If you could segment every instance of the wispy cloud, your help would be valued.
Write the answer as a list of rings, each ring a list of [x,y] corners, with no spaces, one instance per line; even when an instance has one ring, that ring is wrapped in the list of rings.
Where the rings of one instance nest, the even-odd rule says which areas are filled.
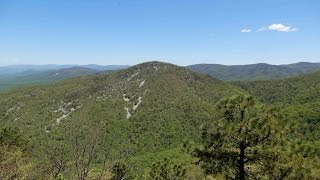
[[[249,33],[253,31],[250,29],[242,29],[241,32],[244,33]]]
[[[257,32],[266,31],[269,29],[266,27],[262,27],[258,29]]]
[[[290,27],[292,26],[288,26],[281,24],[272,24],[266,27],[262,27],[257,30],[257,32],[266,31],[271,31],[286,32],[291,32],[299,30],[296,28]]]

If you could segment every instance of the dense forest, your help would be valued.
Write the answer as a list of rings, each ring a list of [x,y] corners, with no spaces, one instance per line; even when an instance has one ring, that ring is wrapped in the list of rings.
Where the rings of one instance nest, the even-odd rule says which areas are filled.
[[[130,66],[124,65],[114,65],[104,66],[92,64],[88,65],[22,65],[0,66],[0,91],[8,91],[14,88],[42,84],[47,84],[67,79],[83,76],[101,73],[106,73],[127,68]],[[187,66],[187,68],[193,70],[191,71],[207,74],[217,79],[230,81],[241,80],[257,80],[274,79],[286,77],[289,77],[306,74],[320,70],[320,63],[315,63],[301,62],[299,63],[280,65],[272,65],[263,63],[244,65],[233,65],[229,66],[218,64],[196,64]]]
[[[98,74],[68,79],[52,84],[31,86],[0,93],[0,179],[111,179],[115,180],[128,179],[155,179],[162,180],[199,179],[320,179],[320,125],[320,73],[316,72],[286,79],[227,82],[216,79],[208,75],[193,72],[187,68],[160,62],[148,62],[122,70],[105,74]]]
[[[208,74],[213,77],[222,80],[232,81],[239,80],[261,80],[282,78],[289,77],[306,74],[320,70],[320,63],[299,62],[299,63],[288,64],[282,65],[274,65],[263,63],[243,65],[231,65],[209,64],[197,64],[188,66],[186,67],[196,72]]]

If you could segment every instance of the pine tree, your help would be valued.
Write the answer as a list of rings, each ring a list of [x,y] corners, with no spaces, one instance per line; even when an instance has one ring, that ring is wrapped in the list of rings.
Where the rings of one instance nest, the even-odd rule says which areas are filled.
[[[221,113],[220,117],[216,118],[209,124],[204,126],[201,134],[202,146],[195,149],[193,155],[199,158],[199,162],[205,170],[206,174],[216,174],[221,173],[228,177],[243,180],[250,176],[257,178],[263,174],[267,173],[267,169],[263,166],[277,160],[277,152],[272,150],[271,146],[274,146],[279,138],[279,135],[275,129],[275,117],[272,111],[258,104],[252,96],[238,95],[230,98],[221,100],[217,105],[217,110]]]

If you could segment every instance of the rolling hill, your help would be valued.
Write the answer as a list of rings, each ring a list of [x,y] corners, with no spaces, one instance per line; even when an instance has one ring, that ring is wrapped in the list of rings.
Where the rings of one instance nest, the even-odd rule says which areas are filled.
[[[63,65],[49,64],[47,65],[14,65],[4,66],[0,66],[0,75],[14,75],[18,73],[22,73],[26,71],[43,71],[56,70],[70,68],[75,67],[79,67],[88,68],[100,71],[115,70],[128,68],[130,66],[126,65],[109,65],[105,66],[92,64],[86,65]]]
[[[320,69],[320,63],[313,63],[302,62],[298,63],[285,65],[272,65],[263,63],[246,65],[234,65],[226,66],[228,65],[210,64],[201,64],[191,65],[187,67],[193,71],[208,74],[213,77],[222,80],[226,80],[230,81],[239,80],[253,80],[274,79],[288,77],[293,76],[300,75],[312,72]]]
[[[123,69],[130,67],[125,65],[114,65],[104,66],[92,64],[87,65],[20,65],[0,67],[0,91],[7,90],[17,87],[28,85],[47,83],[85,75],[89,75],[101,72]],[[260,63],[261,64],[227,66],[216,64],[199,64],[193,65],[186,67],[194,71],[207,74],[213,77],[222,80],[232,81],[237,80],[250,80],[275,79],[300,75],[315,71],[320,69],[320,63],[310,63],[302,62],[304,63],[299,63],[284,65],[272,65]]]
[[[53,70],[40,71],[30,70],[19,73],[17,73],[13,75],[2,75],[0,78],[0,91],[7,90],[14,88],[19,87],[30,85],[41,84],[45,84],[61,80],[82,76],[95,74],[99,72],[98,70],[90,69],[91,68],[77,67],[71,67],[69,68],[68,68]]]
[[[199,127],[215,114],[214,106],[221,98],[246,92],[235,86],[212,78],[207,75],[195,73],[185,68],[169,64],[157,62],[148,62],[131,67],[127,69],[107,74],[100,74],[75,78],[48,85],[42,85],[23,88],[0,94],[0,127],[19,127],[28,138],[36,154],[42,154],[41,149],[48,149],[48,142],[54,142],[51,138],[56,137],[66,145],[68,144],[62,136],[69,133],[68,138],[72,138],[77,134],[72,132],[84,129],[92,129],[97,125],[105,128],[109,135],[105,138],[106,147],[111,146],[109,150],[115,153],[109,157],[115,157],[124,150],[128,151],[128,156],[138,162],[136,171],[144,171],[145,167],[151,167],[150,161],[145,157],[163,157],[164,154],[168,156],[172,153],[176,152],[186,138],[196,140],[199,136]],[[40,156],[38,160],[45,165],[45,156]],[[184,153],[179,153],[181,157]]]
[[[275,80],[270,80],[248,81],[240,81],[233,83],[244,89],[250,93],[255,96],[260,100],[265,103],[283,103],[288,104],[301,103],[301,104],[313,102],[320,102],[320,71],[300,76],[294,77]]]
[[[31,66],[20,66],[16,69],[13,68],[17,66],[0,67],[0,73],[3,73],[0,78],[0,91],[9,90],[13,88],[25,86],[29,85],[42,84],[52,83],[53,82],[76,77],[90,75],[98,73],[106,73],[117,70],[122,69],[128,66],[109,65],[111,66],[87,65],[79,66],[63,65],[59,65],[35,66],[29,65]]]

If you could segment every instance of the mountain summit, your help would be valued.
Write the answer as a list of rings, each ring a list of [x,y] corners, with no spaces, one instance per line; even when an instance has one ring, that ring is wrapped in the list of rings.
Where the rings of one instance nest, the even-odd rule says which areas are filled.
[[[239,88],[212,78],[207,75],[202,75],[181,67],[170,64],[158,62],[150,62],[133,66],[124,70],[107,74],[101,74],[67,80],[50,85],[37,86],[24,88],[6,93],[0,94],[0,126],[21,127],[29,136],[35,139],[34,143],[38,145],[50,134],[63,130],[64,127],[82,124],[88,126],[92,123],[106,123],[110,129],[110,138],[107,142],[118,141],[114,144],[120,144],[129,140],[133,150],[133,154],[139,154],[147,152],[153,152],[177,147],[187,137],[194,139],[198,133],[200,125],[214,113],[213,106],[223,97],[230,96],[242,92]],[[119,146],[111,147],[116,150]]]

